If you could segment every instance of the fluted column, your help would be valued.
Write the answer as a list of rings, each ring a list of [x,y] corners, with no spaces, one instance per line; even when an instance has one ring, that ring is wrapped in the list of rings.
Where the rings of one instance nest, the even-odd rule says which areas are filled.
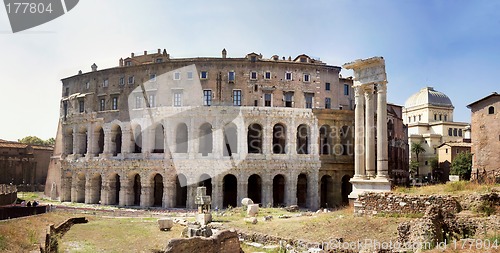
[[[355,96],[355,106],[356,104],[355,111],[355,172],[354,179],[360,179],[365,177],[365,170],[364,147],[364,98],[363,96],[364,92],[360,86],[354,86]]]
[[[366,106],[365,123],[365,149],[366,147],[365,155],[366,171],[366,175],[370,178],[375,177],[375,129],[374,112],[373,85],[366,85],[365,88],[365,102]]]
[[[377,141],[377,178],[384,179],[388,179],[388,148],[387,125],[387,105],[386,90],[387,88],[386,83],[381,83],[377,85]]]

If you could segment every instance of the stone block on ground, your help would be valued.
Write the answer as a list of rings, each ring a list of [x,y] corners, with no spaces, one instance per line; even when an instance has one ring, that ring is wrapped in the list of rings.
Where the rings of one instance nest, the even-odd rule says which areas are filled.
[[[254,203],[250,198],[243,198],[241,202],[241,203],[243,206],[247,206],[251,204],[255,204]]]
[[[172,219],[166,218],[161,218],[163,219],[158,219],[159,230],[160,229],[162,231],[168,231],[173,227],[174,223]]]
[[[244,218],[245,223],[256,224],[257,224],[258,221],[256,217],[251,217],[249,218]]]
[[[258,214],[259,210],[259,205],[257,204],[249,204],[247,210],[247,215],[251,217],[255,217]]]
[[[196,220],[199,224],[204,225],[206,225],[211,222],[212,218],[212,215],[209,213],[201,213],[196,215]]]

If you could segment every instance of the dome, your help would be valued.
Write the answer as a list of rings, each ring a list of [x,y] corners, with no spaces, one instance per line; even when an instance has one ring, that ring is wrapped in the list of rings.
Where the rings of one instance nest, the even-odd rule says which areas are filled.
[[[443,93],[435,90],[433,87],[425,87],[418,92],[414,94],[407,99],[405,103],[405,107],[408,108],[423,105],[431,105],[445,107],[453,107],[452,103],[449,97]]]

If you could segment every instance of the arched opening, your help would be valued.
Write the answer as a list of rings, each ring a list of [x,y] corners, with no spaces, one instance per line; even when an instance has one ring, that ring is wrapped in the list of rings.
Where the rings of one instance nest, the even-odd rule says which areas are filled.
[[[112,128],[112,141],[114,144],[112,148],[113,154],[113,156],[117,156],[118,154],[122,153],[122,132],[121,127],[117,125],[113,130]]]
[[[157,125],[156,125],[154,133],[154,144],[153,153],[164,153],[164,146],[165,140],[164,129],[163,125],[159,124]]]
[[[343,205],[347,205],[349,204],[349,200],[348,196],[352,191],[352,184],[349,182],[351,177],[347,175],[344,175],[342,178],[342,184],[341,188],[342,202]]]
[[[256,174],[253,174],[248,178],[247,195],[254,203],[259,204],[257,203],[262,203],[262,197],[261,199],[262,193],[262,181],[260,176]]]
[[[87,130],[85,127],[81,127],[78,133],[78,154],[84,154],[88,153],[88,137]]]
[[[133,205],[138,206],[140,206],[141,190],[142,189],[141,184],[141,180],[140,175],[136,174],[134,177],[133,189],[134,195],[133,194],[134,198]]]
[[[176,153],[187,153],[188,149],[188,131],[187,126],[185,123],[181,123],[177,125],[176,130],[176,138],[175,136],[176,144]]]
[[[212,125],[208,123],[204,123],[204,124],[200,126],[199,133],[199,154],[200,152],[203,156],[207,156],[210,153],[212,153],[213,145],[212,129]]]
[[[273,179],[273,204],[276,208],[277,207],[285,206],[285,179],[283,175],[279,174],[280,175],[276,175]]]
[[[121,189],[120,180],[120,176],[117,174],[113,174],[109,180],[109,204],[112,205],[118,205],[120,200],[119,195]]]
[[[331,154],[332,148],[331,149],[332,145],[331,136],[332,132],[330,126],[326,125],[324,125],[320,127],[319,141],[320,149],[320,155],[327,155]]]
[[[352,131],[351,127],[347,126],[344,125],[340,130],[341,131],[340,133],[342,148],[342,155],[353,155],[353,149],[352,151],[353,144],[352,135]]]
[[[99,132],[98,130],[98,143],[97,141],[98,147],[97,154],[102,154],[104,151],[104,132],[103,128],[100,128]]]
[[[248,126],[247,141],[248,153],[258,153],[262,154],[263,153],[262,146],[263,133],[261,125],[255,123]]]
[[[158,174],[156,174],[153,180],[154,180],[154,184],[153,182],[154,187],[153,192],[154,202],[154,206],[162,206],[163,192],[164,187],[163,186],[163,179],[162,175]]]
[[[91,180],[91,186],[90,184],[91,190],[91,194],[89,203],[92,204],[99,204],[101,199],[101,193],[102,183],[102,179],[100,174],[96,174]]]
[[[80,203],[84,203],[85,201],[85,193],[86,177],[84,173],[81,173],[77,175],[76,182],[76,186],[75,191],[76,189],[75,198],[75,202]]]
[[[225,208],[229,206],[234,207],[238,206],[237,205],[237,179],[234,175],[230,174],[227,175],[223,177],[223,207]]]
[[[176,183],[176,207],[185,208],[187,205],[187,181],[186,177],[182,174],[178,174],[177,176]]]
[[[142,129],[140,125],[136,125],[133,132],[134,154],[135,153],[142,153]]]
[[[324,175],[321,179],[320,194],[320,206],[324,208],[330,208],[334,206],[334,196],[333,181],[332,177],[328,175]]]
[[[286,129],[284,125],[280,123],[273,125],[273,154],[285,154],[286,152]]]
[[[73,129],[69,128],[71,129],[68,129],[65,135],[64,139],[65,145],[65,149],[64,153],[67,154],[73,154]]]
[[[296,194],[297,200],[297,205],[300,207],[306,207],[307,203],[307,175],[303,174],[301,174],[298,176],[297,185],[297,190]]]
[[[495,112],[495,108],[492,106],[491,105],[488,109],[488,114],[494,114]]]
[[[213,195],[212,194],[212,181],[211,177],[207,174],[202,174],[200,177],[199,181],[198,186],[202,186],[206,187],[206,194],[209,196]]]
[[[297,134],[296,138],[297,142],[297,146],[296,148],[297,154],[309,154],[309,129],[307,125],[303,124],[302,124],[298,126],[297,130]]]
[[[238,153],[238,141],[237,128],[235,124],[233,123],[228,123],[224,128],[223,136],[224,140],[223,155],[226,156],[232,156],[233,153]]]

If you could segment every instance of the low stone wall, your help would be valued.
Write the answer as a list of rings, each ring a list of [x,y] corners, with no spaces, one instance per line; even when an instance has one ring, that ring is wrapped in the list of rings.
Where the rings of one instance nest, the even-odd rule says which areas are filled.
[[[0,220],[10,219],[28,216],[33,215],[46,213],[47,211],[47,206],[43,205],[44,206],[30,207],[10,206],[4,207],[0,207]]]
[[[182,238],[176,239],[171,239],[168,243],[164,252],[179,253],[205,252],[208,253],[235,253],[242,252],[239,242],[238,234],[235,231],[225,230],[211,236],[207,238],[201,237]]]
[[[63,236],[74,224],[79,224],[86,223],[89,221],[84,217],[76,217],[74,218],[70,218],[63,222],[57,226],[52,225],[54,224],[49,225],[46,232],[45,241],[41,244],[40,248],[40,252],[45,253],[53,252],[57,252],[58,248],[58,243],[57,239]]]
[[[443,211],[451,213],[458,213],[461,209],[459,202],[454,197],[447,195],[432,195],[428,196],[424,195],[412,195],[398,194],[389,192],[387,193],[366,193],[359,196],[357,201],[354,204],[356,214],[361,215],[374,215],[383,213],[388,214],[424,214],[427,208],[432,205],[438,205]]]
[[[2,184],[1,186],[0,184],[0,206],[5,205],[9,205],[15,203],[15,202],[17,198],[17,190],[16,186],[10,185],[6,185]]]

